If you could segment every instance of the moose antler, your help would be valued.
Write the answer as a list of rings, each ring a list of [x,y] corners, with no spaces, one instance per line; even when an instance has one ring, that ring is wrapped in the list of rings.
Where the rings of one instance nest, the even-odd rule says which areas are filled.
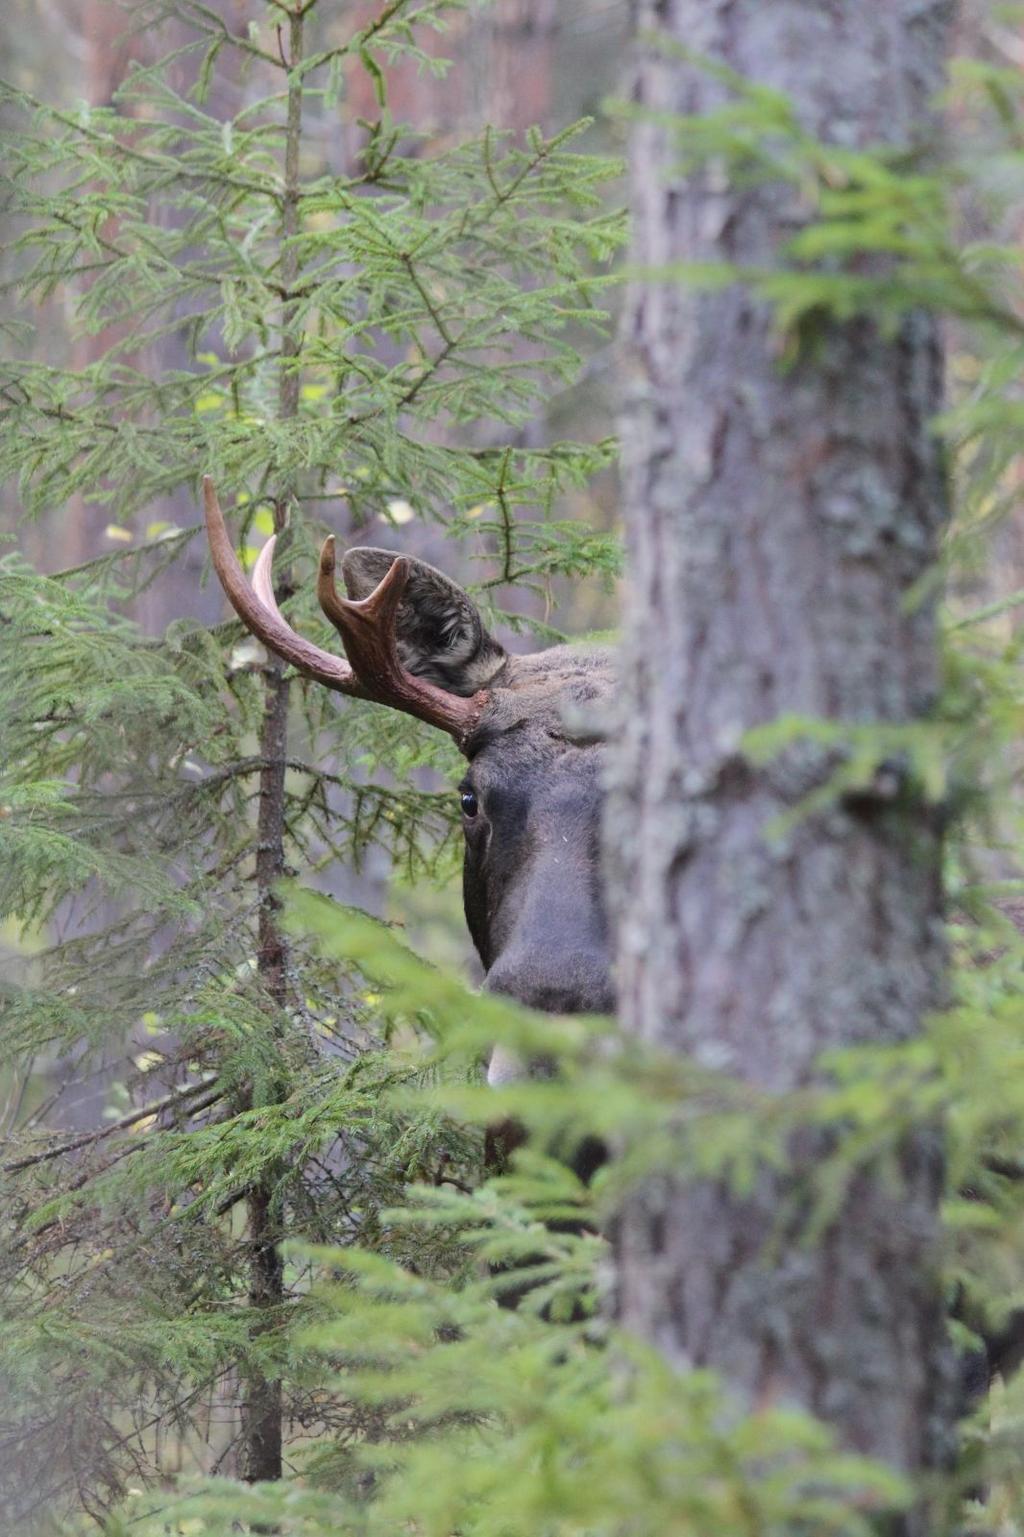
[[[270,649],[306,676],[336,691],[391,706],[448,732],[461,748],[477,723],[488,700],[487,690],[467,698],[452,694],[404,669],[397,650],[396,619],[409,576],[409,561],[398,557],[373,592],[360,601],[340,597],[334,584],[335,554],[333,537],[328,537],[321,550],[317,592],[322,609],[341,635],[349,661],[339,658],[307,641],[285,621],[273,594],[272,565],[276,536],[269,538],[257,560],[250,586],[237,559],[210,476],[203,477],[206,528],[214,566],[229,601],[248,629]]]

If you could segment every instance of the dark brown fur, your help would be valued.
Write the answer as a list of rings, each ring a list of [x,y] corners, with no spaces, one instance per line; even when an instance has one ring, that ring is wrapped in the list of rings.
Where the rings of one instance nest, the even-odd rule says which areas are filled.
[[[487,631],[475,604],[464,590],[430,565],[413,560],[397,623],[398,648],[406,669],[466,698],[485,686],[490,690],[486,709],[464,749],[469,763],[460,791],[475,795],[476,815],[465,816],[464,902],[469,929],[486,971],[485,987],[551,1013],[608,1012],[615,1006],[600,866],[603,746],[579,744],[565,717],[608,698],[615,685],[613,658],[607,650],[563,645],[527,657],[510,656]],[[396,553],[359,547],[347,553],[341,566],[350,597],[365,598],[388,571]]]

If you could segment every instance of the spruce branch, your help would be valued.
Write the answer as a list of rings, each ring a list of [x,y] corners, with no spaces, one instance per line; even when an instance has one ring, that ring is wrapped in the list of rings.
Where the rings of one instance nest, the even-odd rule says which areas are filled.
[[[193,1116],[215,1104],[225,1092],[221,1087],[208,1094],[210,1079],[172,1091],[168,1094],[103,1126],[37,1153],[2,1165],[2,1172],[9,1174],[19,1172],[29,1167],[67,1155],[87,1146],[92,1146],[148,1118],[158,1117],[164,1113],[188,1106],[188,1116]]]

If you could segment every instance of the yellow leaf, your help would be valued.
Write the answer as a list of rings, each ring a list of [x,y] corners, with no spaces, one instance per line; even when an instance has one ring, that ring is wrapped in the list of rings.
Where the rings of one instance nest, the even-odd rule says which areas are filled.
[[[132,542],[133,534],[130,530],[119,525],[113,524],[108,524],[104,531],[107,538],[119,542]]]

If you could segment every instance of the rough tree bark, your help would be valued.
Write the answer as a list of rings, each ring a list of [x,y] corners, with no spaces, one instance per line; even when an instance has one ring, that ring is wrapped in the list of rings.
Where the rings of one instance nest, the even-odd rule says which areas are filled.
[[[768,768],[752,765],[741,746],[747,729],[789,714],[860,723],[914,721],[931,705],[937,686],[933,611],[903,601],[934,556],[947,505],[939,449],[927,425],[941,402],[942,356],[936,322],[914,314],[887,340],[866,320],[826,327],[814,355],[783,372],[768,311],[742,289],[700,295],[668,281],[635,283],[625,314],[626,396],[621,426],[631,575],[624,681],[624,731],[613,762],[608,831],[611,888],[618,911],[618,971],[624,1024],[641,1039],[781,1092],[808,1081],[823,1048],[909,1038],[941,995],[943,960],[938,830],[910,787],[888,801],[885,788],[798,824],[781,844],[765,835],[770,823],[821,781],[820,761],[792,749]],[[900,1192],[864,1175],[819,1245],[778,1244],[780,1211],[801,1173],[763,1177],[750,1200],[666,1175],[631,1198],[618,1231],[619,1319],[677,1363],[715,1366],[749,1404],[794,1403],[835,1424],[843,1443],[913,1473],[947,1454],[949,1371],[935,1261],[935,1213],[942,1173],[938,1137],[921,1136],[905,1148]],[[936,133],[928,102],[941,83],[951,8],[944,0],[637,0],[637,104],[653,113],[707,113],[723,103],[722,84],[648,41],[655,34],[789,94],[809,131],[835,144],[910,146]],[[646,268],[673,261],[729,261],[767,267],[807,214],[790,188],[734,186],[718,165],[682,180],[671,135],[653,115],[636,126],[632,142],[633,260]]]

